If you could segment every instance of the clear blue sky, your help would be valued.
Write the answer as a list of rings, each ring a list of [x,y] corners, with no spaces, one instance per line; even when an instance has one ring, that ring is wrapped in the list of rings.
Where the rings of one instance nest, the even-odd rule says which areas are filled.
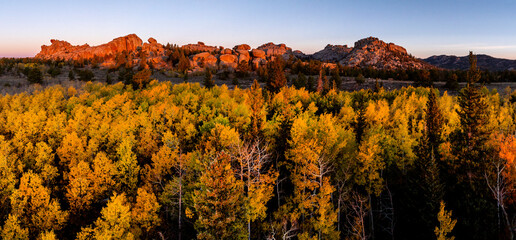
[[[151,36],[161,43],[175,43],[180,45],[202,41],[209,45],[232,47],[237,44],[246,43],[255,47],[267,42],[282,43],[306,53],[312,53],[321,49],[328,43],[353,45],[355,41],[365,37],[372,36],[403,46],[416,57],[426,57],[437,54],[466,55],[469,50],[498,57],[516,59],[516,0],[360,0],[266,1],[186,0],[182,1],[132,0],[75,1],[65,0],[30,1],[22,0],[0,0],[0,56],[34,56],[43,44],[48,45],[51,38],[65,40],[75,45],[87,43],[96,45],[107,42],[119,36],[135,33],[145,41]]]

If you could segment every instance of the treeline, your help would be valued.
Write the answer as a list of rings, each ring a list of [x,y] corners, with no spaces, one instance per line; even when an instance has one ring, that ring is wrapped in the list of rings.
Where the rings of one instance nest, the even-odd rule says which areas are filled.
[[[292,87],[276,88],[273,82],[264,90],[257,82],[249,89],[228,90],[226,86],[201,87],[197,84],[177,84],[152,82],[136,89],[133,85],[88,83],[82,89],[53,87],[31,94],[5,95],[0,98],[0,234],[3,239],[331,239],[431,239],[454,236],[460,239],[511,239],[514,230],[516,175],[516,100],[516,93],[508,89],[503,93],[490,92],[479,86],[480,73],[473,68],[468,74],[469,84],[455,97],[430,88],[407,88],[391,91],[369,91],[343,92],[330,88],[326,91],[309,91]],[[272,67],[271,75],[281,79],[281,68]]]
[[[414,69],[405,69],[389,70],[371,68],[347,67],[336,64],[331,65],[315,60],[304,61],[294,58],[286,59],[278,58],[269,61],[267,65],[261,65],[257,68],[246,62],[241,62],[234,71],[238,77],[247,77],[253,72],[258,75],[260,81],[265,82],[269,71],[273,71],[275,62],[281,62],[282,68],[292,76],[304,75],[307,79],[298,82],[296,86],[308,89],[315,88],[316,78],[308,79],[310,76],[317,76],[323,71],[323,75],[333,78],[330,83],[335,79],[338,87],[342,77],[349,77],[357,79],[369,78],[378,79],[389,79],[405,81],[414,81],[414,86],[432,86],[434,82],[446,82],[445,88],[458,91],[460,82],[467,82],[467,70],[454,70],[432,69],[428,70]],[[42,82],[33,66],[40,66],[42,73],[48,72],[50,76],[54,77],[60,74],[63,66],[69,66],[80,70],[99,68],[101,63],[109,59],[113,61],[114,65],[110,67],[109,72],[133,73],[145,69],[154,69],[152,63],[148,61],[146,55],[143,51],[139,50],[133,53],[121,52],[115,56],[95,57],[91,59],[84,59],[79,61],[45,60],[30,58],[15,59],[7,58],[0,59],[0,76],[9,73],[27,77],[31,83],[38,83]],[[186,49],[173,45],[167,44],[165,48],[166,61],[172,69],[188,80],[187,72],[192,69],[189,60],[189,56],[200,52]],[[481,83],[504,82],[516,82],[516,70],[507,70],[498,72],[480,71]],[[230,73],[229,69],[219,69],[219,78],[227,79]],[[132,76],[121,76],[120,79],[130,78]],[[29,78],[30,70],[33,70],[33,76]],[[291,82],[298,80],[293,77]]]

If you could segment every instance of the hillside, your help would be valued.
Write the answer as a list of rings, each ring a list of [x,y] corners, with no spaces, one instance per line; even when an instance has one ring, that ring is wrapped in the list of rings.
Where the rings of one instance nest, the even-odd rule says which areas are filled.
[[[461,57],[449,55],[441,55],[437,56],[432,56],[428,58],[422,60],[430,64],[440,68],[455,70],[467,70],[469,67],[469,61],[468,56],[463,56]],[[487,55],[477,55],[477,64],[479,68],[483,70],[496,71],[512,70],[516,70],[516,60],[512,60],[499,58],[495,58],[491,56]]]

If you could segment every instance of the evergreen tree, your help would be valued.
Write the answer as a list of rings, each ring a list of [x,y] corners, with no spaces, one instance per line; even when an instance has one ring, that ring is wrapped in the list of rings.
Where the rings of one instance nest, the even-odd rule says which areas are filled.
[[[461,90],[457,99],[460,109],[457,110],[460,122],[460,127],[451,135],[451,145],[454,158],[447,161],[448,179],[450,190],[446,191],[451,195],[447,197],[448,201],[456,210],[457,216],[462,220],[457,227],[460,229],[470,229],[470,231],[461,231],[460,238],[477,239],[493,238],[496,234],[496,217],[497,209],[495,204],[491,204],[491,196],[485,179],[488,169],[491,169],[489,161],[487,142],[489,136],[488,123],[488,106],[479,85],[477,83],[480,78],[480,74],[476,66],[476,58],[470,51],[470,68],[467,74],[468,84]],[[481,219],[477,216],[483,216]]]
[[[324,90],[324,86],[323,73],[322,69],[320,69],[319,74],[319,76],[317,80],[317,84],[316,91],[320,94],[322,94]]]
[[[43,80],[43,76],[41,71],[37,67],[33,67],[32,69],[31,67],[28,73],[27,80],[31,83],[39,83],[41,84]]]
[[[204,81],[203,83],[206,88],[211,88],[215,86],[214,79],[213,81],[213,76],[210,70],[210,69],[206,68],[208,69],[205,70]]]
[[[68,76],[69,80],[75,80],[75,75],[73,70],[70,70]]]
[[[276,93],[280,91],[280,89],[286,85],[286,78],[284,73],[283,64],[283,63],[280,57],[277,57],[276,59],[268,64],[268,68],[269,72],[267,82],[267,89],[272,92]]]
[[[233,171],[231,167],[230,157],[225,153],[221,153],[207,165],[205,171],[202,172],[198,182],[198,188],[194,190],[191,197],[193,209],[186,209],[187,216],[195,214],[198,218],[195,222],[195,227],[198,232],[197,239],[242,239],[246,238],[247,230],[245,226],[246,222],[246,213],[244,205],[244,197],[242,193],[244,189],[244,183],[236,179]]]
[[[314,90],[314,80],[312,76],[309,76],[307,80],[306,87],[307,90],[311,92],[315,91]]]
[[[183,73],[187,71],[191,67],[189,59],[183,54],[180,57],[179,61],[178,66],[179,71],[183,72]]]
[[[342,80],[339,73],[339,66],[337,62],[337,66],[336,68],[332,70],[331,75],[330,82],[334,82],[337,89],[340,89],[342,85]]]
[[[439,108],[435,91],[432,87],[427,101],[426,118],[426,123],[423,137],[420,138],[417,153],[418,158],[415,161],[415,168],[411,177],[411,185],[409,191],[413,194],[411,204],[407,206],[414,215],[409,223],[414,232],[421,234],[418,238],[424,238],[431,235],[431,230],[435,223],[435,216],[438,212],[440,203],[444,196],[444,187],[440,178],[439,162],[440,163],[439,147],[442,142],[441,137],[443,122],[443,118]]]
[[[468,83],[460,92],[458,96],[458,101],[460,108],[457,112],[460,120],[460,128],[456,145],[459,157],[465,164],[464,166],[470,171],[485,169],[486,165],[486,152],[485,146],[489,132],[487,128],[489,122],[487,109],[488,107],[480,87],[477,83],[480,79],[480,73],[476,66],[476,58],[471,51],[469,56],[470,62],[470,69],[467,74]],[[483,177],[477,175],[477,177]]]
[[[293,82],[294,87],[295,87],[299,89],[303,87],[307,87],[307,79],[305,75],[301,72],[299,72],[297,77]]]

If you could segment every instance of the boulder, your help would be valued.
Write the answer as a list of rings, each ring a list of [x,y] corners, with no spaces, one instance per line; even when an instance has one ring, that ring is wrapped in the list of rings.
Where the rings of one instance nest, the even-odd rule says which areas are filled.
[[[243,50],[248,51],[252,48],[249,45],[245,44],[239,44],[241,45],[237,45],[232,49],[236,51]]]
[[[265,51],[258,49],[253,49],[251,53],[252,53],[253,58],[258,58],[265,59],[266,55]]]
[[[245,61],[249,62],[251,58],[249,52],[250,51],[244,50],[236,50],[238,54],[238,62]]]
[[[226,48],[222,50],[221,49],[221,54],[232,54],[232,50],[227,48]]]
[[[237,61],[238,57],[236,55],[228,54],[224,54],[219,57],[220,62],[219,65],[222,66],[227,66],[232,68],[236,68],[237,66]]]
[[[192,60],[191,63],[193,67],[202,65],[206,67],[215,67],[217,62],[217,58],[214,56],[209,53],[211,52],[203,52],[192,56],[191,59]]]
[[[239,63],[243,61],[249,62],[250,59],[249,54],[245,55],[246,54],[239,54],[238,59],[238,63]]]

